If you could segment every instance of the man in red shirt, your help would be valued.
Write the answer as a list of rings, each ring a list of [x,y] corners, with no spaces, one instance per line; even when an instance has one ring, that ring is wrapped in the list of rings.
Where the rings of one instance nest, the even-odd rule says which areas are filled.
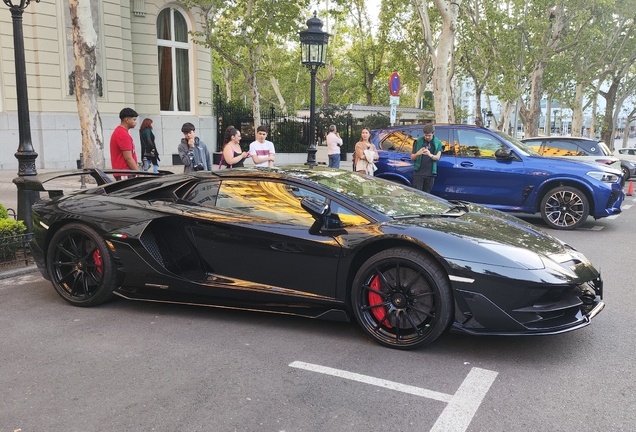
[[[136,126],[138,114],[132,108],[124,108],[119,115],[121,122],[114,131],[111,137],[110,142],[111,164],[113,169],[135,170],[139,169],[133,140],[128,131]]]

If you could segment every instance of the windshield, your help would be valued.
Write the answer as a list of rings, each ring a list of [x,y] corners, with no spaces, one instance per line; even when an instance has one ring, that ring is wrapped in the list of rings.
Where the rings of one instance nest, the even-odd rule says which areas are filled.
[[[510,143],[515,147],[522,153],[528,156],[537,156],[541,157],[542,155],[525,144],[517,139],[512,137],[505,133],[497,130],[492,131],[501,138]]]
[[[344,171],[314,169],[310,171],[302,171],[307,174],[307,179],[348,197],[378,212],[390,217],[430,214],[441,214],[449,211],[452,207],[449,202],[409,187],[382,179],[366,177],[356,173]]]

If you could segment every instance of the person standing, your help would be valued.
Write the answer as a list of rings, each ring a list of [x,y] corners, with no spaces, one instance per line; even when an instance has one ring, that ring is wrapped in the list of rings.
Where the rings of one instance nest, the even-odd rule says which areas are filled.
[[[152,131],[152,127],[153,119],[147,118],[142,121],[139,132],[140,136],[143,165],[143,168],[146,172],[152,164],[153,168],[153,172],[158,173],[158,161],[160,161],[156,147],[155,137]]]
[[[178,146],[178,153],[184,166],[184,172],[192,172],[205,170],[209,172],[212,168],[212,161],[207,146],[199,138],[195,136],[195,126],[191,123],[184,123],[181,130],[184,136]]]
[[[339,135],[337,131],[336,125],[329,125],[329,132],[326,138],[327,147],[328,153],[328,167],[333,168],[340,168],[340,147],[342,146],[343,142]]]
[[[116,170],[133,170],[137,171],[139,169],[133,139],[128,131],[136,126],[138,114],[132,108],[124,108],[119,112],[120,125],[116,127],[111,136],[110,141],[111,167]],[[114,176],[118,180],[123,176]]]
[[[267,135],[267,130],[265,126],[258,126],[256,141],[254,141],[250,144],[249,151],[255,166],[266,167],[274,167],[275,151],[274,144],[266,139]]]
[[[375,147],[369,140],[371,134],[369,128],[364,127],[361,132],[361,138],[356,144],[354,150],[354,169],[356,172],[370,174],[368,175],[373,175],[376,168],[374,163],[380,158]]]
[[[223,157],[226,167],[231,168],[235,168],[244,167],[244,163],[245,159],[249,156],[249,152],[243,152],[240,146],[241,134],[237,129],[232,129],[229,133],[230,140],[224,145],[223,150]]]
[[[434,184],[436,174],[437,162],[440,160],[443,146],[440,140],[434,136],[434,124],[426,124],[423,129],[424,135],[416,140],[413,145],[411,159],[414,163],[413,180],[413,187],[428,193],[430,193]]]

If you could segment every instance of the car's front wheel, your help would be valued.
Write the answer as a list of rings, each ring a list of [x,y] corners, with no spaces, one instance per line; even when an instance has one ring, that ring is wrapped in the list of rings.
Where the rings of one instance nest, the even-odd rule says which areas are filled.
[[[543,219],[551,228],[564,230],[567,229],[574,229],[582,225],[586,220],[589,214],[589,205],[587,197],[577,188],[569,186],[560,186],[549,191],[543,198],[541,202],[541,214]]]
[[[78,223],[71,223],[61,228],[53,237],[48,249],[47,259],[49,276],[55,289],[64,300],[76,306],[94,306],[105,302],[112,298],[113,291],[116,287],[116,271],[112,256],[105,242],[96,231],[89,227]]]
[[[452,317],[452,295],[449,281],[443,269],[431,258],[417,251],[407,248],[391,248],[373,256],[364,263],[356,274],[352,288],[351,297],[354,313],[362,328],[379,343],[393,348],[408,349],[429,344],[438,338],[450,325]]]
[[[626,181],[630,179],[630,173],[629,169],[625,167],[621,167],[621,168],[623,175],[623,181]]]

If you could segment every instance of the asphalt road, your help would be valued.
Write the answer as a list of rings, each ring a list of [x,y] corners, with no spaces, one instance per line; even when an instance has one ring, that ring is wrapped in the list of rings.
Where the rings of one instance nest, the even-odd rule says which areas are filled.
[[[56,294],[50,284],[34,273],[0,281],[0,432],[63,431],[355,431],[378,430],[421,431],[636,431],[636,331],[633,324],[636,302],[633,292],[636,213],[634,197],[628,197],[618,218],[589,221],[582,229],[574,231],[548,231],[582,251],[604,273],[606,309],[586,328],[557,336],[516,338],[445,335],[429,347],[410,352],[383,348],[366,337],[356,323],[338,323],[218,309],[146,303],[118,300],[96,308],[72,308]],[[526,219],[541,226],[540,218]]]

